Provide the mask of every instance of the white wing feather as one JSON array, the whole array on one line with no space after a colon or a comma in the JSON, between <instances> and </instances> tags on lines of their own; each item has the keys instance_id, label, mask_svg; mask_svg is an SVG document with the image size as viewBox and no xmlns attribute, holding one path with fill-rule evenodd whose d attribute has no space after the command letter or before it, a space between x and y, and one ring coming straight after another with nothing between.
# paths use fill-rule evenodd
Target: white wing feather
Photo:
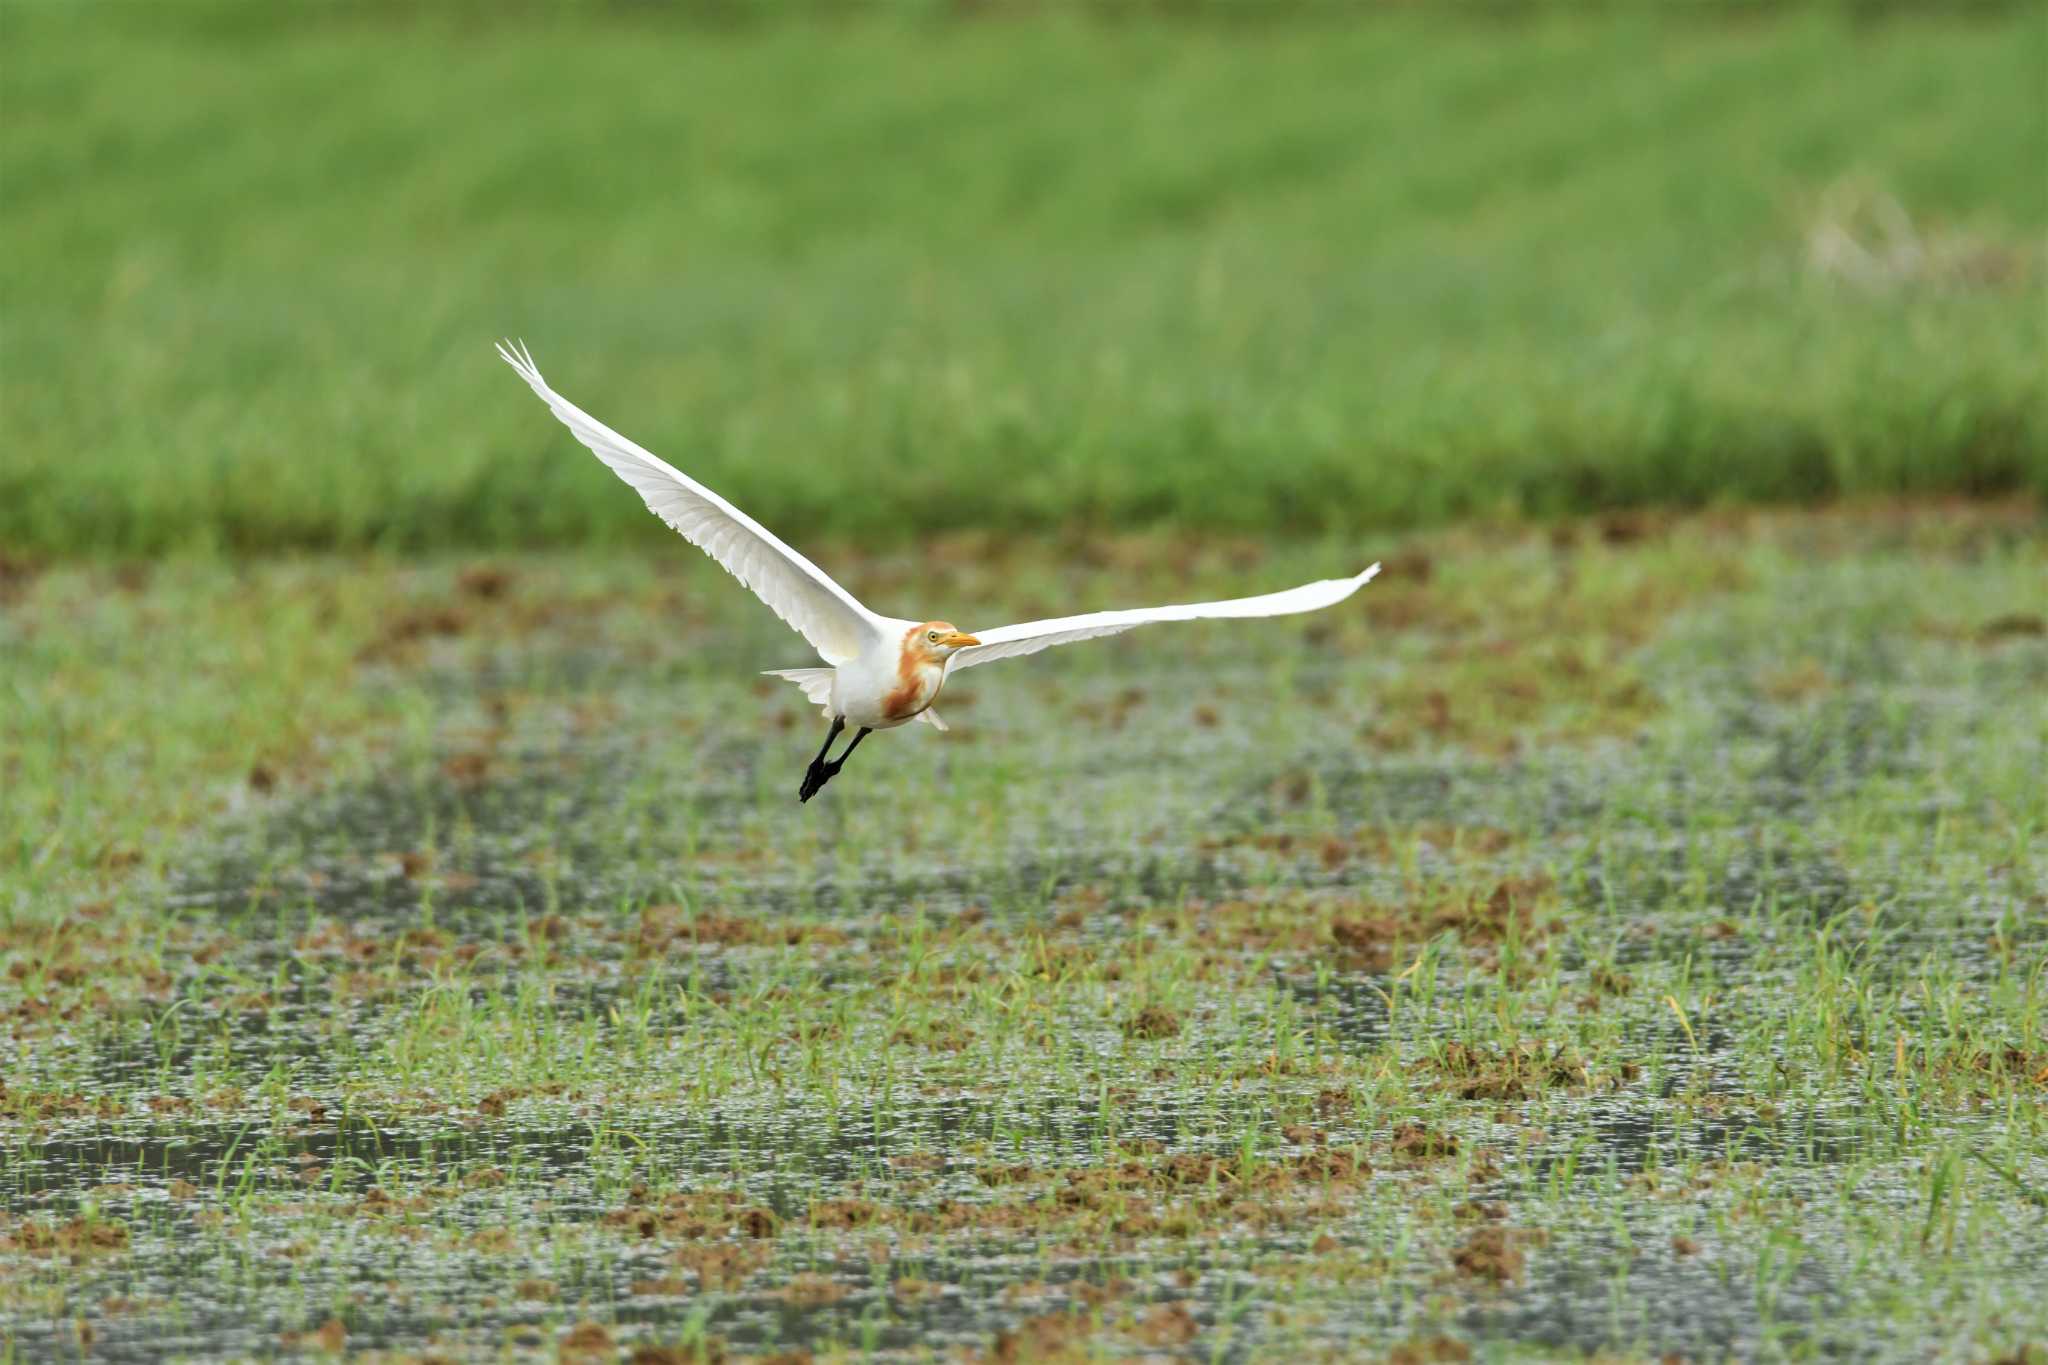
<instances>
[{"instance_id":1,"label":"white wing feather","mask_svg":"<svg viewBox=\"0 0 2048 1365\"><path fill-rule=\"evenodd\" d=\"M820 706L828 717L832 714L831 695L837 672L836 668L804 668L783 670L767 670L764 675L782 677L797 684L804 694L808 702Z\"/></svg>"},{"instance_id":2,"label":"white wing feather","mask_svg":"<svg viewBox=\"0 0 2048 1365\"><path fill-rule=\"evenodd\" d=\"M949 671L1006 658L1030 654L1053 646L1116 634L1145 624L1212 618L1250 618L1302 613L1328 607L1348 597L1377 574L1381 566L1377 563L1354 577L1323 580L1260 596L1204 603L1108 611L1031 622L972 632L982 643L959 650L949 659Z\"/></svg>"},{"instance_id":3,"label":"white wing feather","mask_svg":"<svg viewBox=\"0 0 2048 1365\"><path fill-rule=\"evenodd\" d=\"M585 413L549 387L524 345L499 344L498 350L572 434L641 495L649 509L690 542L700 548L764 601L782 620L803 636L827 662L836 665L859 656L865 643L882 634L881 620L817 567L719 495Z\"/></svg>"}]
</instances>

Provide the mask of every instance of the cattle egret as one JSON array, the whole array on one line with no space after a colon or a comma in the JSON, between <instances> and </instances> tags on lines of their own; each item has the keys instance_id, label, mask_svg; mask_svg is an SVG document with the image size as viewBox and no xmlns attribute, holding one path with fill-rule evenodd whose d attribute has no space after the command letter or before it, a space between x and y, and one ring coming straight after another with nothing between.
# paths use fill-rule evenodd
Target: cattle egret
<instances>
[{"instance_id":1,"label":"cattle egret","mask_svg":"<svg viewBox=\"0 0 2048 1365\"><path fill-rule=\"evenodd\" d=\"M833 778L866 735L916 720L946 730L933 705L951 672L1068 643L1116 634L1144 624L1198 619L1268 617L1312 611L1341 602L1378 573L1377 562L1355 576L1318 581L1259 596L1203 603L1096 612L966 632L946 621L891 618L875 614L808 560L725 499L593 418L548 387L524 344L499 343L499 352L578 440L639 493L650 510L749 588L813 647L827 666L769 671L796 684L831 722L824 742L803 778L797 795L805 803ZM857 733L837 759L825 761L834 742L850 723Z\"/></svg>"}]
</instances>

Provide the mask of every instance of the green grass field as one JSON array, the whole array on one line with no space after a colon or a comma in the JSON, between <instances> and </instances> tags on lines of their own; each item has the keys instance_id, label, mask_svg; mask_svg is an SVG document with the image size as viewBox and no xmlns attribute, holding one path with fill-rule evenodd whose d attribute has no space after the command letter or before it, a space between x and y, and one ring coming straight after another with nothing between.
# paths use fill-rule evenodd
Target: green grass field
<instances>
[{"instance_id":1,"label":"green grass field","mask_svg":"<svg viewBox=\"0 0 2048 1365\"><path fill-rule=\"evenodd\" d=\"M2044 381L2048 29L2037 6L1860 18L1847 9L1528 11L1486 18L1360 11L1262 24L1010 14L981 22L684 23L653 12L541 6L514 17L463 10L5 5L8 63L0 154L0 548L31 557L169 549L560 544L662 534L533 404L489 350L499 334L524 335L562 391L791 534L903 540L943 529L1143 525L1302 532L1427 523L1474 511L1539 515L1624 504L2048 487L2048 381Z\"/></svg>"}]
</instances>

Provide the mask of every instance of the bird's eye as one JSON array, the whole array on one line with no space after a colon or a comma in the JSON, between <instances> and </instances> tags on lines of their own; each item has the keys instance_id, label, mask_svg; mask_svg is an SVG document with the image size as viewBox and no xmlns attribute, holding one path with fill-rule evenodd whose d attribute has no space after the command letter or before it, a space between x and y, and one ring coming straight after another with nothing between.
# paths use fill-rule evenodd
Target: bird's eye
<instances>
[{"instance_id":1,"label":"bird's eye","mask_svg":"<svg viewBox=\"0 0 2048 1365\"><path fill-rule=\"evenodd\" d=\"M939 638L938 632L934 631L928 631L928 640L931 642L936 643Z\"/></svg>"}]
</instances>

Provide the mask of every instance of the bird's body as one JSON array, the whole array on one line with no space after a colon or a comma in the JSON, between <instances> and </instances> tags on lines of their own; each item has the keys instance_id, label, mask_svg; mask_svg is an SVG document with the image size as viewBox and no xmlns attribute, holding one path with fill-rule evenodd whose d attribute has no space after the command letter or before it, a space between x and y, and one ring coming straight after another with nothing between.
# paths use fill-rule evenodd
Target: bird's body
<instances>
[{"instance_id":1,"label":"bird's body","mask_svg":"<svg viewBox=\"0 0 2048 1365\"><path fill-rule=\"evenodd\" d=\"M830 686L824 701L827 714L843 717L851 724L872 730L891 729L921 719L944 729L931 708L945 680L949 652L977 642L943 622L909 623L897 638L880 631L860 654L828 671ZM809 670L785 670L775 674L784 677Z\"/></svg>"},{"instance_id":2,"label":"bird's body","mask_svg":"<svg viewBox=\"0 0 2048 1365\"><path fill-rule=\"evenodd\" d=\"M933 704L952 671L1163 621L1274 616L1316 610L1343 600L1378 573L1377 562L1354 577L1324 580L1266 595L1215 602L1091 613L965 633L943 620L917 621L876 615L810 562L720 496L587 415L549 388L525 347L500 344L499 352L585 446L640 493L651 510L744 583L815 649L826 666L772 671L798 685L832 720L828 734L799 791L805 802L836 773L866 734L920 720L944 730ZM850 723L857 734L837 761L824 761L834 739Z\"/></svg>"}]
</instances>

